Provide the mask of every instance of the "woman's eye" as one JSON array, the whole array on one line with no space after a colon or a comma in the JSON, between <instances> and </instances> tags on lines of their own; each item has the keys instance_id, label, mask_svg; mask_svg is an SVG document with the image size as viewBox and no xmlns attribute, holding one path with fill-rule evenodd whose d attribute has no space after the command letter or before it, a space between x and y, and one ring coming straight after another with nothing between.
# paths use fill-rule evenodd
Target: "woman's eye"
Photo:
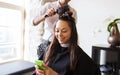
<instances>
[{"instance_id":1,"label":"woman's eye","mask_svg":"<svg viewBox=\"0 0 120 75\"><path fill-rule=\"evenodd\" d=\"M67 30L62 30L62 32L67 32Z\"/></svg>"},{"instance_id":2,"label":"woman's eye","mask_svg":"<svg viewBox=\"0 0 120 75\"><path fill-rule=\"evenodd\" d=\"M65 29L61 30L55 30L56 34L57 33L61 32L64 33L68 31Z\"/></svg>"}]
</instances>

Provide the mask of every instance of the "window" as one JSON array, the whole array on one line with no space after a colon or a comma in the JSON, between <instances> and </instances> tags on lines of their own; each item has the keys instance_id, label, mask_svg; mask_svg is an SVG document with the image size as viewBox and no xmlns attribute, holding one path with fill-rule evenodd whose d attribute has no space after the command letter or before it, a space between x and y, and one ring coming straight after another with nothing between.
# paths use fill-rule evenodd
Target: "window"
<instances>
[{"instance_id":1,"label":"window","mask_svg":"<svg viewBox=\"0 0 120 75\"><path fill-rule=\"evenodd\" d=\"M23 17L23 9L21 9L21 7L6 3L0 2L0 63L2 63L8 61L19 59L20 59L24 56L21 55L23 55L22 51L23 53L23 31L24 27L23 24L24 26Z\"/></svg>"}]
</instances>

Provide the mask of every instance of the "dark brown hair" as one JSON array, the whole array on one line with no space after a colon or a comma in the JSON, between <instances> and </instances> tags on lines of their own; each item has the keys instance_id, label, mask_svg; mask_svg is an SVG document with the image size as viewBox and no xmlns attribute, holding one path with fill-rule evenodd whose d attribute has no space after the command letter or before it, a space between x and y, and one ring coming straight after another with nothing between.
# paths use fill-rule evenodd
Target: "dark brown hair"
<instances>
[{"instance_id":1,"label":"dark brown hair","mask_svg":"<svg viewBox=\"0 0 120 75\"><path fill-rule=\"evenodd\" d=\"M77 41L78 43L78 36L76 26L75 20L72 16L72 13L70 12L66 12L64 13L63 14L59 16L59 20L62 20L68 22L70 28L72 32L71 33L70 42L69 43L70 57L70 69L72 74L74 74L77 63L78 57L77 55L78 51L77 50L78 46L77 48L78 44ZM56 54L57 56L57 52L59 51L56 51L60 48L60 44L55 36L54 37L54 38L50 45L49 50L48 48L48 53L46 55L45 60L46 58L45 62L49 64L50 60L51 62L51 58L53 58Z\"/></svg>"}]
</instances>

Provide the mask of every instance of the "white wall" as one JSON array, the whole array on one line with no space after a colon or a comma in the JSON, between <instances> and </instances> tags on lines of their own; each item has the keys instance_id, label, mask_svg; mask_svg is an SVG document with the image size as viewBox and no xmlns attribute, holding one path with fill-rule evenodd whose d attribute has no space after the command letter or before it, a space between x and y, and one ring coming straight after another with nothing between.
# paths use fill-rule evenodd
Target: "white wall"
<instances>
[{"instance_id":1,"label":"white wall","mask_svg":"<svg viewBox=\"0 0 120 75\"><path fill-rule=\"evenodd\" d=\"M107 29L106 31L107 25L111 20L111 19L115 18L120 17L120 0L71 0L70 5L77 10L78 20L77 26L79 37L79 44L86 53L90 56L91 56L92 46L92 45L99 44L108 44L107 40L108 34Z\"/></svg>"}]
</instances>

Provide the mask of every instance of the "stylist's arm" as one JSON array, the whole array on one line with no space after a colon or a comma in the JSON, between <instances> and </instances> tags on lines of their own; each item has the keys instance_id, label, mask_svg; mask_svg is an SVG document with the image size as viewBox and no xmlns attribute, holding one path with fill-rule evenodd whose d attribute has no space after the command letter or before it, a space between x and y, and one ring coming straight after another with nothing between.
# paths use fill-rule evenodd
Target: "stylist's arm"
<instances>
[{"instance_id":1,"label":"stylist's arm","mask_svg":"<svg viewBox=\"0 0 120 75\"><path fill-rule=\"evenodd\" d=\"M36 75L60 75L58 73L53 70L45 64L43 62L42 66L46 69L44 70L40 70L38 66L36 65L35 64L36 71Z\"/></svg>"}]
</instances>

